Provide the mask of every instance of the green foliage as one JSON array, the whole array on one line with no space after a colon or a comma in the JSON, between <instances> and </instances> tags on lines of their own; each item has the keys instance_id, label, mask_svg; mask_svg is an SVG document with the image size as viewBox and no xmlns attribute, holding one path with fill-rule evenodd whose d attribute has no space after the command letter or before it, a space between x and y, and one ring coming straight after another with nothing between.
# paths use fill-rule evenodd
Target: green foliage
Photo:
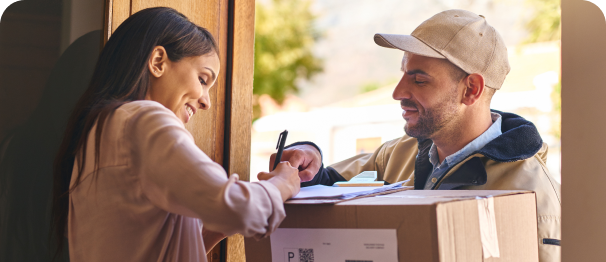
<instances>
[{"instance_id":1,"label":"green foliage","mask_svg":"<svg viewBox=\"0 0 606 262\"><path fill-rule=\"evenodd\" d=\"M367 82L360 86L359 89L359 94L362 94L376 90L389 85L390 86L394 86L398 83L400 79L399 78L395 78L391 77L393 78L386 79L383 81L378 81Z\"/></svg>"},{"instance_id":2,"label":"green foliage","mask_svg":"<svg viewBox=\"0 0 606 262\"><path fill-rule=\"evenodd\" d=\"M535 16L526 24L526 28L529 30L530 34L525 43L529 43L560 40L561 38L561 15L560 0L526 0L529 5L535 10Z\"/></svg>"},{"instance_id":3,"label":"green foliage","mask_svg":"<svg viewBox=\"0 0 606 262\"><path fill-rule=\"evenodd\" d=\"M530 34L524 43L530 43L560 40L561 38L561 11L560 0L526 0L529 5L534 9L535 13L533 18L525 25ZM561 119L560 115L561 109L561 79L560 82L553 87L553 91L551 97L556 114L552 114L552 128L551 132L556 138L560 138L561 134Z\"/></svg>"},{"instance_id":4,"label":"green foliage","mask_svg":"<svg viewBox=\"0 0 606 262\"><path fill-rule=\"evenodd\" d=\"M552 122L553 120L552 128L551 132L556 138L561 139L561 79L553 88L553 93L552 91L551 97L555 111L558 112L556 115L552 115Z\"/></svg>"},{"instance_id":5,"label":"green foliage","mask_svg":"<svg viewBox=\"0 0 606 262\"><path fill-rule=\"evenodd\" d=\"M257 1L255 18L254 77L254 87L253 92L257 97L263 94L268 94L279 103L283 102L287 93L298 93L297 79L309 79L322 70L322 61L313 55L311 48L319 37L318 32L314 31L312 24L315 17L310 13L310 0L273 0L271 1ZM254 111L254 117L258 118L260 111L257 105Z\"/></svg>"},{"instance_id":6,"label":"green foliage","mask_svg":"<svg viewBox=\"0 0 606 262\"><path fill-rule=\"evenodd\" d=\"M380 88L381 87L378 83L374 82L370 82L372 83L367 83L360 87L360 93L366 93L372 91L373 91Z\"/></svg>"},{"instance_id":7,"label":"green foliage","mask_svg":"<svg viewBox=\"0 0 606 262\"><path fill-rule=\"evenodd\" d=\"M553 93L552 91L551 97L553 104L554 108L557 112L561 112L561 79L553 88Z\"/></svg>"}]
</instances>

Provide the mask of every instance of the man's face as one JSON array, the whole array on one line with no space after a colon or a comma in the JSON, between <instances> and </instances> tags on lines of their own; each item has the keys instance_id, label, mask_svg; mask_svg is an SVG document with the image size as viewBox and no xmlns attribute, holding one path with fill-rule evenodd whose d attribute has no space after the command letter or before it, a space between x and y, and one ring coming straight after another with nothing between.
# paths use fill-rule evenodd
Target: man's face
<instances>
[{"instance_id":1,"label":"man's face","mask_svg":"<svg viewBox=\"0 0 606 262\"><path fill-rule=\"evenodd\" d=\"M430 58L406 52L402 61L402 71L405 73L393 92L393 98L400 101L403 111L402 115L406 122L404 129L408 135L417 138L430 139L437 134L447 126L452 126L458 123L459 110L462 93L462 88L459 88L461 81L456 81L452 75L452 64L444 59Z\"/></svg>"}]
</instances>

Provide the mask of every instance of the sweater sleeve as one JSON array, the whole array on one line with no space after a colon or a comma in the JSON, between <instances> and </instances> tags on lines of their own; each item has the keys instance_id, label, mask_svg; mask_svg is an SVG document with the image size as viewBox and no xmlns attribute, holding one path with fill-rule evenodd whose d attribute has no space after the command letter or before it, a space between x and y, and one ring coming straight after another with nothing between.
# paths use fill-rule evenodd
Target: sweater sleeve
<instances>
[{"instance_id":1,"label":"sweater sleeve","mask_svg":"<svg viewBox=\"0 0 606 262\"><path fill-rule=\"evenodd\" d=\"M168 212L199 218L206 228L229 235L240 233L247 237L254 236L258 238L266 236L276 229L285 217L285 213L280 193L274 185L268 182L251 183L239 181L237 173L229 177L222 167L213 161L197 147L190 133L185 129L183 124L172 112L158 104L140 108L127 122L125 128L126 136L132 144L133 168L138 175L143 193L154 205Z\"/></svg>"}]
</instances>

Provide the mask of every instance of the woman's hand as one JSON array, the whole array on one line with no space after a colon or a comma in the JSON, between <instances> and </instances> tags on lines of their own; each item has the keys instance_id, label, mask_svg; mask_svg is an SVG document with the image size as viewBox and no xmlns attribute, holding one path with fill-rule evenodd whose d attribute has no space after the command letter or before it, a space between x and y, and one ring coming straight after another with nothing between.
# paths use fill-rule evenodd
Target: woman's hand
<instances>
[{"instance_id":1,"label":"woman's hand","mask_svg":"<svg viewBox=\"0 0 606 262\"><path fill-rule=\"evenodd\" d=\"M266 180L271 183L275 185L279 190L281 194L283 202L296 195L300 190L300 185L301 181L298 174L299 173L298 169L293 167L289 162L284 161L279 163L277 167L272 171L268 173L266 172L260 172L257 176L259 180Z\"/></svg>"},{"instance_id":2,"label":"woman's hand","mask_svg":"<svg viewBox=\"0 0 606 262\"><path fill-rule=\"evenodd\" d=\"M212 248L223 239L227 236L221 233L208 230L204 227L203 226L202 233L203 241L206 251L207 256L212 249Z\"/></svg>"}]
</instances>

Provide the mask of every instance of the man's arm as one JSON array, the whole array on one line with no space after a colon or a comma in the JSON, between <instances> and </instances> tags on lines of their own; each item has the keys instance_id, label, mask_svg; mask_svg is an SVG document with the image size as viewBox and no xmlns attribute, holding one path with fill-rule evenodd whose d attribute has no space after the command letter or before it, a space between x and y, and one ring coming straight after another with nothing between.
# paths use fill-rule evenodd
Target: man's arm
<instances>
[{"instance_id":1,"label":"man's arm","mask_svg":"<svg viewBox=\"0 0 606 262\"><path fill-rule=\"evenodd\" d=\"M289 161L293 167L299 168L299 176L302 182L301 187L321 184L324 185L332 185L338 181L347 181L356 175L363 171L378 171L376 160L383 146L378 149L372 154L360 154L325 168L322 161L322 154L320 149L315 143L304 141L306 142L299 142L286 146L280 161ZM273 163L277 154L273 154L270 158L270 169L272 168L271 163ZM382 173L380 172L379 177L382 177Z\"/></svg>"}]
</instances>

